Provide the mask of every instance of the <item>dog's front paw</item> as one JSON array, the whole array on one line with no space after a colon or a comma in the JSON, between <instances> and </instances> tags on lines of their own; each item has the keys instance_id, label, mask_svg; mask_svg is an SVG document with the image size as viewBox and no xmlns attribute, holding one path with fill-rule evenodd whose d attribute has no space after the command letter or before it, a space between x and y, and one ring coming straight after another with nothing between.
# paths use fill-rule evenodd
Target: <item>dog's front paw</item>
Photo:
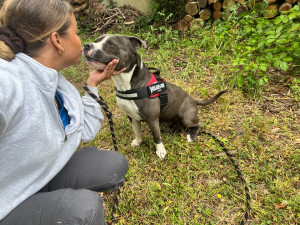
<instances>
[{"instance_id":1,"label":"dog's front paw","mask_svg":"<svg viewBox=\"0 0 300 225\"><path fill-rule=\"evenodd\" d=\"M137 147L141 145L142 141L143 140L135 139L134 139L131 144L132 147Z\"/></svg>"},{"instance_id":2,"label":"dog's front paw","mask_svg":"<svg viewBox=\"0 0 300 225\"><path fill-rule=\"evenodd\" d=\"M166 149L165 149L163 144L161 142L160 144L156 144L156 153L160 159L164 159L166 155Z\"/></svg>"}]
</instances>

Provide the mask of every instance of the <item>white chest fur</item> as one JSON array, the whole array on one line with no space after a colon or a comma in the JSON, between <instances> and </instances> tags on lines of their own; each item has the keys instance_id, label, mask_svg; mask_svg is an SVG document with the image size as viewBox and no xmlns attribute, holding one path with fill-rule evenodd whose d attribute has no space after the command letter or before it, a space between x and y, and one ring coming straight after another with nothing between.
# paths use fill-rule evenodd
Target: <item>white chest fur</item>
<instances>
[{"instance_id":1,"label":"white chest fur","mask_svg":"<svg viewBox=\"0 0 300 225\"><path fill-rule=\"evenodd\" d=\"M127 114L132 118L139 121L141 118L138 112L138 108L134 101L132 100L127 100L117 97L117 103L121 110L123 111ZM133 74L134 68L135 70L136 65L135 65L132 70L127 73L122 73L118 75L114 76L112 76L113 81L116 87L119 91L123 91L130 90L131 88L130 81Z\"/></svg>"}]
</instances>

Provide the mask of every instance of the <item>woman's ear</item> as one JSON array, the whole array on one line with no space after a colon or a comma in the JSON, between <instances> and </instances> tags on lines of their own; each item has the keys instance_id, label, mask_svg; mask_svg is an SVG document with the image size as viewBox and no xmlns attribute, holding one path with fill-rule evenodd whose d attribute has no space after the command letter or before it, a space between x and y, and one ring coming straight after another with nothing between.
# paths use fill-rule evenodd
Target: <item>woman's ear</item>
<instances>
[{"instance_id":1,"label":"woman's ear","mask_svg":"<svg viewBox=\"0 0 300 225\"><path fill-rule=\"evenodd\" d=\"M50 37L50 40L53 45L57 50L58 54L60 54L60 55L64 53L65 50L64 49L62 45L62 41L61 37L57 32L53 32Z\"/></svg>"}]
</instances>

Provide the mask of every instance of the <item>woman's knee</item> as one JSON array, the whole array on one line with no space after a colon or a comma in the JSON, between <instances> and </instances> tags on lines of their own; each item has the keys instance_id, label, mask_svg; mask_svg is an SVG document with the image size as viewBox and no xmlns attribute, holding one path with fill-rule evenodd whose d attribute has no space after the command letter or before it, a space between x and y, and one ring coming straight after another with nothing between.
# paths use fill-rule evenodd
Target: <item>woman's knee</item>
<instances>
[{"instance_id":1,"label":"woman's knee","mask_svg":"<svg viewBox=\"0 0 300 225\"><path fill-rule=\"evenodd\" d=\"M61 224L68 225L105 225L103 205L103 201L96 192L83 189L78 190L68 189L59 189L59 190L48 192L40 192L31 196L14 209L10 214L0 221L0 225L16 225L14 224L30 225L34 224L43 225Z\"/></svg>"},{"instance_id":2,"label":"woman's knee","mask_svg":"<svg viewBox=\"0 0 300 225\"><path fill-rule=\"evenodd\" d=\"M95 148L91 147L87 147L79 150L77 153L79 155L83 154L86 158L86 162L89 162L89 167L94 169L88 174L93 174L93 184L87 188L90 190L101 192L109 190L114 190L123 185L125 178L125 176L128 170L128 162L127 158L123 155L115 151L111 151L99 150Z\"/></svg>"},{"instance_id":3,"label":"woman's knee","mask_svg":"<svg viewBox=\"0 0 300 225\"><path fill-rule=\"evenodd\" d=\"M98 196L97 192L91 191L84 189L77 190L69 189L61 189L66 193L64 193L60 203L60 214L57 218L57 223L61 221L61 224L70 224L74 225L81 224L91 225L98 224L105 225L106 223L104 219L103 199Z\"/></svg>"}]
</instances>

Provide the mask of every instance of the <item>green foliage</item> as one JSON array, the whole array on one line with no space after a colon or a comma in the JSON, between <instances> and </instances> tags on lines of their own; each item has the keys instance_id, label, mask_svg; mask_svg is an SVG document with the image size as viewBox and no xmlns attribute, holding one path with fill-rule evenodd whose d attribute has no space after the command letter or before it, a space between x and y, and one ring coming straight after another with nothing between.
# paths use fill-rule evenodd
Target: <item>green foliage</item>
<instances>
[{"instance_id":1,"label":"green foliage","mask_svg":"<svg viewBox=\"0 0 300 225\"><path fill-rule=\"evenodd\" d=\"M240 87L243 87L247 89L252 89L262 85L268 82L268 78L266 72L269 67L274 67L286 71L289 69L294 70L299 72L300 44L300 25L297 21L300 15L299 6L297 5L288 12L282 14L273 20L269 20L263 17L255 19L249 14L238 21L240 28L238 31L236 39L235 59L233 61L233 66L232 71L234 71L235 75L232 82Z\"/></svg>"},{"instance_id":2,"label":"green foliage","mask_svg":"<svg viewBox=\"0 0 300 225\"><path fill-rule=\"evenodd\" d=\"M229 84L242 89L253 96L258 95L263 85L269 81L268 69L273 68L283 71L289 71L291 75L296 74L300 72L299 62L300 56L300 28L299 19L300 13L298 4L288 12L284 12L279 16L271 20L263 17L259 17L260 12L254 10L246 13L239 17L234 16L234 11L225 21L217 20L211 24L207 24L205 28L191 34L201 40L201 47L213 55L213 63L219 63L226 55L228 60L230 60L230 75L224 78Z\"/></svg>"}]
</instances>

